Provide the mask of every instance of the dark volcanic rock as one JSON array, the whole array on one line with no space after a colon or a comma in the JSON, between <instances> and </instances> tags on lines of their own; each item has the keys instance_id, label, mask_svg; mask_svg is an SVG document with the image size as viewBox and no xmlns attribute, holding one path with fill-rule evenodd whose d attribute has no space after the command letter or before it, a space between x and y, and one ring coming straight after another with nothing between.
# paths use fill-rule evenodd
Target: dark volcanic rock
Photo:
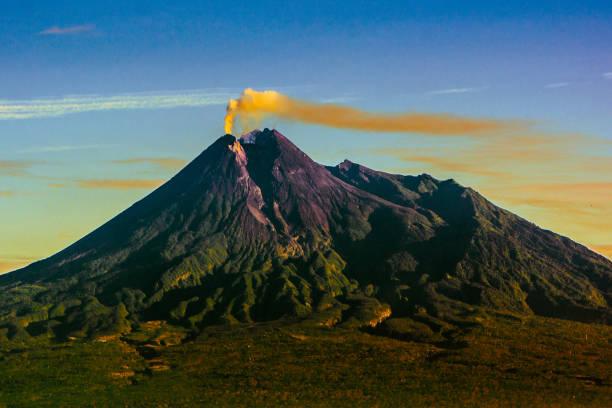
<instances>
[{"instance_id":1,"label":"dark volcanic rock","mask_svg":"<svg viewBox=\"0 0 612 408\"><path fill-rule=\"evenodd\" d=\"M162 320L197 331L210 324L262 321L288 317L307 318L322 324L374 325L391 314L427 321L456 321L463 314L483 309L550 316L586 321L609 322L612 298L612 262L574 242L537 226L488 202L476 192L451 180L439 181L427 175L412 177L378 172L348 161L327 168L314 162L280 133L266 129L239 140L228 134L220 138L167 183L90 234L54 256L0 277L0 335L11 337L50 333L60 336L85 336L108 332L125 332L142 321Z\"/></svg>"}]
</instances>

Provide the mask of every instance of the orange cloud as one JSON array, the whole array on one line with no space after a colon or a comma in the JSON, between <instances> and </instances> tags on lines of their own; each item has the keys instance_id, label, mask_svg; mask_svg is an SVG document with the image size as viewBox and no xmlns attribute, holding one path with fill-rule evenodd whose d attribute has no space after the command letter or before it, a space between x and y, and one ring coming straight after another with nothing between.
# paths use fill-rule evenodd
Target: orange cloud
<instances>
[{"instance_id":1,"label":"orange cloud","mask_svg":"<svg viewBox=\"0 0 612 408\"><path fill-rule=\"evenodd\" d=\"M183 167L187 164L187 160L177 158L169 157L164 158L137 158L121 160L115 160L111 162L117 164L135 164L144 163L151 164L157 167L162 169L173 170L179 169Z\"/></svg>"},{"instance_id":2,"label":"orange cloud","mask_svg":"<svg viewBox=\"0 0 612 408\"><path fill-rule=\"evenodd\" d=\"M573 214L595 215L603 219L596 221L601 226L608 218L605 212L612 212L612 182L578 182L576 183L527 183L511 186L485 187L486 191L492 195L504 197L504 201L519 205L526 205L537 207L569 211Z\"/></svg>"},{"instance_id":3,"label":"orange cloud","mask_svg":"<svg viewBox=\"0 0 612 408\"><path fill-rule=\"evenodd\" d=\"M69 184L59 183L48 183L48 186L57 189L61 189L70 187L70 185Z\"/></svg>"},{"instance_id":4,"label":"orange cloud","mask_svg":"<svg viewBox=\"0 0 612 408\"><path fill-rule=\"evenodd\" d=\"M483 188L482 192L491 199L501 201L513 207L527 206L545 210L549 213L556 213L556 217L567 216L578 222L579 217L585 217L592 218L590 221L584 218L580 220L582 224L589 224L600 227L607 222L601 220L603 213L606 209L606 205L602 203L599 205L586 205L583 199L573 200L551 197L545 194L541 194L536 197L518 191L513 193L509 191L504 194L498 190Z\"/></svg>"},{"instance_id":5,"label":"orange cloud","mask_svg":"<svg viewBox=\"0 0 612 408\"><path fill-rule=\"evenodd\" d=\"M18 263L12 262L8 262L0 261L0 274L7 273L25 266L29 264L29 262L16 262Z\"/></svg>"},{"instance_id":6,"label":"orange cloud","mask_svg":"<svg viewBox=\"0 0 612 408\"><path fill-rule=\"evenodd\" d=\"M370 152L377 154L394 157L402 161L424 163L439 169L443 169L455 173L462 173L489 176L501 176L505 173L498 171L488 170L478 165L480 164L466 161L459 161L439 156L428 156L418 151L410 149L369 149Z\"/></svg>"},{"instance_id":7,"label":"orange cloud","mask_svg":"<svg viewBox=\"0 0 612 408\"><path fill-rule=\"evenodd\" d=\"M443 147L417 149L399 147L384 149L368 149L371 153L393 157L401 161L427 163L433 170L442 170L452 173L456 172L476 176L488 176L491 181L495 178L496 184L507 186L522 182L534 182L546 180L547 184L572 181L581 182L586 180L599 182L609 180L612 172L612 158L603 156L597 156L593 152L598 150L605 151L610 141L577 134L562 134L557 136L527 129L520 132L506 130L494 133L494 138L485 139L471 135L461 139L461 143L445 143Z\"/></svg>"},{"instance_id":8,"label":"orange cloud","mask_svg":"<svg viewBox=\"0 0 612 408\"><path fill-rule=\"evenodd\" d=\"M612 203L612 182L580 182L578 183L537 183L525 184L518 187L522 192L534 194L556 194L560 196L570 196L574 199L578 199L582 201L601 200Z\"/></svg>"},{"instance_id":9,"label":"orange cloud","mask_svg":"<svg viewBox=\"0 0 612 408\"><path fill-rule=\"evenodd\" d=\"M28 265L38 259L35 258L10 256L6 258L0 258L0 274L12 271Z\"/></svg>"},{"instance_id":10,"label":"orange cloud","mask_svg":"<svg viewBox=\"0 0 612 408\"><path fill-rule=\"evenodd\" d=\"M40 162L27 160L0 160L0 175L12 176L17 177L21 177L29 175L29 169L34 166L39 165L44 163Z\"/></svg>"},{"instance_id":11,"label":"orange cloud","mask_svg":"<svg viewBox=\"0 0 612 408\"><path fill-rule=\"evenodd\" d=\"M166 180L139 180L135 179L131 180L127 179L90 179L86 180L76 180L78 188L91 189L127 190L142 189L153 189L158 187L163 184Z\"/></svg>"},{"instance_id":12,"label":"orange cloud","mask_svg":"<svg viewBox=\"0 0 612 408\"><path fill-rule=\"evenodd\" d=\"M612 244L610 245L598 245L593 244L589 245L589 247L596 252L597 252L603 255L612 260Z\"/></svg>"},{"instance_id":13,"label":"orange cloud","mask_svg":"<svg viewBox=\"0 0 612 408\"><path fill-rule=\"evenodd\" d=\"M256 125L265 117L269 115L284 119L338 128L366 131L389 132L406 132L444 135L442 134L454 135L488 131L496 131L516 127L516 123L505 122L488 119L474 119L445 114L405 113L374 113L339 105L317 103L290 97L274 91L257 92L249 88L245 90L238 100L231 99L227 107L227 113L225 119L225 133L232 133L237 118L240 119L243 130Z\"/></svg>"}]
</instances>

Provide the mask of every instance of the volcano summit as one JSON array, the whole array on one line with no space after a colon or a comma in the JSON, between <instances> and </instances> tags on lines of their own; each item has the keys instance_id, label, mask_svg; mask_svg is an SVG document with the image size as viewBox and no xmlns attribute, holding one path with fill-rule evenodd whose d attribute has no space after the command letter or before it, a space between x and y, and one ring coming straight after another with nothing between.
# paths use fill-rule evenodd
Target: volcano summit
<instances>
[{"instance_id":1,"label":"volcano summit","mask_svg":"<svg viewBox=\"0 0 612 408\"><path fill-rule=\"evenodd\" d=\"M451 180L439 181L427 175L403 176L375 171L348 161L331 168L316 163L277 131L265 129L237 139L229 134L221 137L165 184L93 232L57 254L0 278L0 336L11 338L48 335L60 338L97 336L107 333L125 333L148 321L164 321L193 335L210 325L300 318L324 326L347 326L392 331L392 322L401 319L435 328L443 324L464 327L482 310L537 315L589 322L609 323L612 311L612 262L565 237L547 231L494 205L473 190Z\"/></svg>"}]
</instances>

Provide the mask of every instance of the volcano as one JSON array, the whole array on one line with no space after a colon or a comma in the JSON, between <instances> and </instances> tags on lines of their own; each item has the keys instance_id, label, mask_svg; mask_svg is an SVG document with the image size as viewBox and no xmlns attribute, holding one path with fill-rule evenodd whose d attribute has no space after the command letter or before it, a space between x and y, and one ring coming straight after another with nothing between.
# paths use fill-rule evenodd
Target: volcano
<instances>
[{"instance_id":1,"label":"volcano","mask_svg":"<svg viewBox=\"0 0 612 408\"><path fill-rule=\"evenodd\" d=\"M612 314L612 262L577 243L537 226L489 202L478 193L451 180L439 181L427 175L405 176L375 171L347 160L332 168L316 163L276 130L255 131L238 139L229 134L222 136L164 185L76 243L46 259L0 277L0 335L10 338L45 334L63 338L127 332L147 321L162 321L196 334L209 325L249 323L298 318L318 325L381 328L390 317L439 324L459 325L482 311L537 315L589 322L608 323Z\"/></svg>"}]
</instances>

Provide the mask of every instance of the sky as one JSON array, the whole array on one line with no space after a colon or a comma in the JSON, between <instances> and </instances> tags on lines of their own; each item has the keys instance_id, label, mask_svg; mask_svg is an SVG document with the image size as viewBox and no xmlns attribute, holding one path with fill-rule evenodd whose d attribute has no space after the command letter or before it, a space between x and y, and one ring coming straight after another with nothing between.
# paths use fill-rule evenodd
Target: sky
<instances>
[{"instance_id":1,"label":"sky","mask_svg":"<svg viewBox=\"0 0 612 408\"><path fill-rule=\"evenodd\" d=\"M376 112L444 113L511 124L507 129L477 134L453 135L345 130L269 117L260 126L276 127L315 160L325 164L337 164L346 158L375 169L404 174L427 173L441 179L451 178L482 193L494 203L612 258L612 23L612 4L608 1L461 1L312 1L306 2L244 1L30 1L3 0L0 21L0 274L53 254L99 226L161 184L223 134L223 120L228 99L239 97L244 89L275 90L289 96L326 104L339 104Z\"/></svg>"}]
</instances>

